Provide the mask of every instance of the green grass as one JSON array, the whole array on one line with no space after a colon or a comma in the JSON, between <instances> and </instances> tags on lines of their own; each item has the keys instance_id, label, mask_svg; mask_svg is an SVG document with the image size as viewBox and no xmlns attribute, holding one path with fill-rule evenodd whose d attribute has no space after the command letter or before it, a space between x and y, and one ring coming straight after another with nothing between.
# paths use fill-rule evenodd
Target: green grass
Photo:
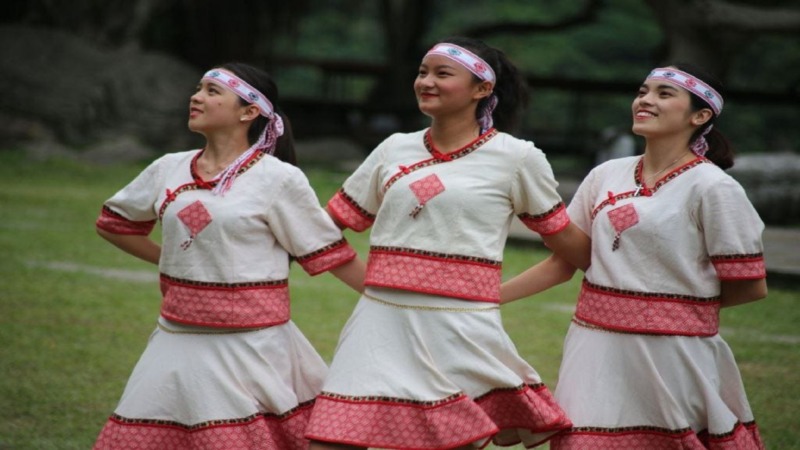
<instances>
[{"instance_id":1,"label":"green grass","mask_svg":"<svg viewBox=\"0 0 800 450\"><path fill-rule=\"evenodd\" d=\"M89 449L104 422L117 403L125 383L154 326L159 308L159 291L155 280L156 268L120 252L95 235L94 225L101 203L145 166L96 167L65 161L37 163L26 161L20 153L0 152L0 256L0 427L0 449ZM755 414L769 448L800 448L796 421L800 413L800 345L798 290L773 289L766 301L723 312L723 333L737 356ZM505 326L524 356L552 387L556 379L562 341L570 319L579 283L578 278L537 297L503 307ZM294 266L291 277L294 320L325 358L330 361L340 330L358 298L328 273L311 278ZM546 255L532 244L507 247L504 270L506 275L516 274ZM307 172L321 199L327 200L347 175L315 169ZM347 232L347 236L363 256L367 248L366 236ZM125 279L120 273L145 279Z\"/></svg>"}]
</instances>

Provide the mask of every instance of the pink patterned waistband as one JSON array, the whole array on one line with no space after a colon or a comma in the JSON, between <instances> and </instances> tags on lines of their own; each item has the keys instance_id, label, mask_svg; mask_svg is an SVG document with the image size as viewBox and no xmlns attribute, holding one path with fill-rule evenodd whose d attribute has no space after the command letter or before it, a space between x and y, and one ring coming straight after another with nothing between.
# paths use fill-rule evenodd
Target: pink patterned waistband
<instances>
[{"instance_id":1,"label":"pink patterned waistband","mask_svg":"<svg viewBox=\"0 0 800 450\"><path fill-rule=\"evenodd\" d=\"M161 315L168 320L184 324L213 327L234 328L254 328L272 326L287 322L290 317L290 310L288 280L241 283L216 283L177 279L161 273L161 288L163 296Z\"/></svg>"},{"instance_id":2,"label":"pink patterned waistband","mask_svg":"<svg viewBox=\"0 0 800 450\"><path fill-rule=\"evenodd\" d=\"M719 297L703 298L672 294L627 291L596 285L584 280L575 315L576 319L585 323L613 331L642 334L698 336L712 336L718 333L720 301Z\"/></svg>"},{"instance_id":3,"label":"pink patterned waistband","mask_svg":"<svg viewBox=\"0 0 800 450\"><path fill-rule=\"evenodd\" d=\"M372 247L369 255L365 285L398 289L470 300L498 303L501 278L501 262L492 260L458 255L442 254L405 248L387 247Z\"/></svg>"}]
</instances>

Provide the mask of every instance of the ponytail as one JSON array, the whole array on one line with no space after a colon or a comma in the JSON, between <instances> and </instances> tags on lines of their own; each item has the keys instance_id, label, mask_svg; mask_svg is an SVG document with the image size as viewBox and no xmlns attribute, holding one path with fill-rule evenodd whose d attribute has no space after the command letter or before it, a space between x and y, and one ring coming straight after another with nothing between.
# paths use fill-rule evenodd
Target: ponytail
<instances>
[{"instance_id":1,"label":"ponytail","mask_svg":"<svg viewBox=\"0 0 800 450\"><path fill-rule=\"evenodd\" d=\"M698 111L705 108L712 110L712 117L704 124L693 133L690 139L690 146L705 133L705 139L708 144L708 149L704 156L722 169L725 170L734 166L734 153L732 145L725 135L718 130L714 125L718 117L709 104L702 98L690 92L692 111ZM689 64L671 64L670 66L694 76L698 78L709 85L721 95L723 94L722 83L714 76L700 68ZM710 126L714 126L710 131L706 132Z\"/></svg>"},{"instance_id":2,"label":"ponytail","mask_svg":"<svg viewBox=\"0 0 800 450\"><path fill-rule=\"evenodd\" d=\"M287 117L280 109L278 104L279 96L277 86L269 74L260 69L245 63L232 62L221 65L220 67L233 73L256 89L268 98L275 109L275 113L282 118L284 126L284 132L282 136L278 137L273 155L280 160L293 165L297 165L294 141L291 125ZM250 145L255 144L269 123L269 119L260 114L251 124L248 130L248 141ZM248 103L243 100L239 99L243 106Z\"/></svg>"}]
</instances>

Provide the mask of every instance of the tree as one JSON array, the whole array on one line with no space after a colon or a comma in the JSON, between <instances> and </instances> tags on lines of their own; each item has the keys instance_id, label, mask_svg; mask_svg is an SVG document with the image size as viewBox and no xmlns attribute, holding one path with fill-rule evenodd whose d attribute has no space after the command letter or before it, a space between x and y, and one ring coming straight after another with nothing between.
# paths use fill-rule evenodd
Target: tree
<instances>
[{"instance_id":1,"label":"tree","mask_svg":"<svg viewBox=\"0 0 800 450\"><path fill-rule=\"evenodd\" d=\"M763 2L750 2L753 4L732 3L720 0L645 0L653 12L663 31L665 39L661 61L679 61L699 64L720 78L725 79L735 59L743 47L752 41L753 35L776 34L787 34L800 35L800 7L782 5L789 2L778 2L779 6L765 7Z\"/></svg>"}]
</instances>

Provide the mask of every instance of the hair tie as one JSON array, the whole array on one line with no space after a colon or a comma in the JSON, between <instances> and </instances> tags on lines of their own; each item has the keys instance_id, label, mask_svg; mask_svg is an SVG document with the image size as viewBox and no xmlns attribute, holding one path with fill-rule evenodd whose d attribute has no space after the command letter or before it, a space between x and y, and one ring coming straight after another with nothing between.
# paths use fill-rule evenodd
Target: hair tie
<instances>
[{"instance_id":1,"label":"hair tie","mask_svg":"<svg viewBox=\"0 0 800 450\"><path fill-rule=\"evenodd\" d=\"M488 99L487 103L485 105L482 109L481 113L478 119L481 129L481 134L485 133L488 130L493 127L493 118L492 116L495 109L499 102L498 98L493 92Z\"/></svg>"},{"instance_id":2,"label":"hair tie","mask_svg":"<svg viewBox=\"0 0 800 450\"><path fill-rule=\"evenodd\" d=\"M259 109L261 115L268 119L268 123L264 128L257 141L223 171L216 186L211 192L216 195L221 195L229 190L241 167L255 152L260 151L273 154L275 150L278 138L284 134L284 124L280 115L276 113L274 107L267 97L230 71L222 69L211 69L202 78L233 92L248 103L256 105Z\"/></svg>"},{"instance_id":3,"label":"hair tie","mask_svg":"<svg viewBox=\"0 0 800 450\"><path fill-rule=\"evenodd\" d=\"M704 156L709 149L708 143L705 137L711 130L713 128L713 124L707 127L695 141L691 144L690 150L694 153L699 156Z\"/></svg>"}]
</instances>

